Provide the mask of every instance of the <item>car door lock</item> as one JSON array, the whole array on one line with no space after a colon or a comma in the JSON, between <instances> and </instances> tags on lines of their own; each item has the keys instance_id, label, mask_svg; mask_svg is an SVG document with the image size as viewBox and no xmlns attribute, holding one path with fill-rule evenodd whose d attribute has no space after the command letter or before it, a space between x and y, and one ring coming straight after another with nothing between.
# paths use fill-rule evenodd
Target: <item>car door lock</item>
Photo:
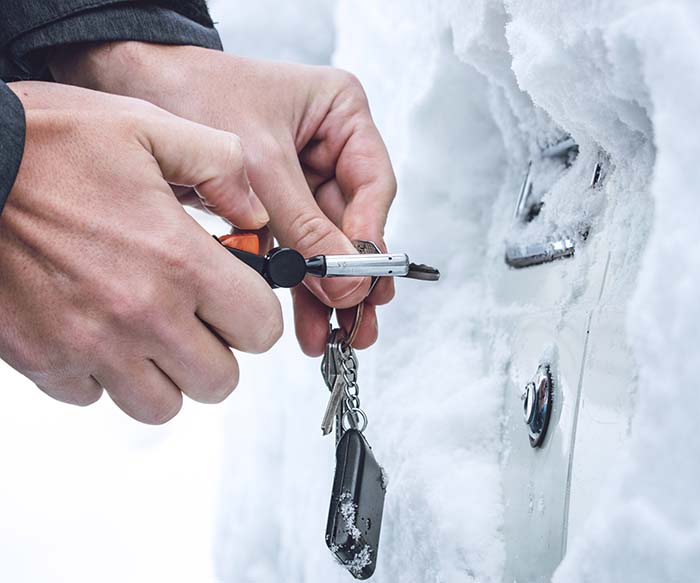
<instances>
[{"instance_id":1,"label":"car door lock","mask_svg":"<svg viewBox=\"0 0 700 583\"><path fill-rule=\"evenodd\" d=\"M550 364L541 364L532 380L526 385L522 393L524 422L528 427L528 434L531 447L536 448L541 446L546 435L550 419L553 399L553 390Z\"/></svg>"}]
</instances>

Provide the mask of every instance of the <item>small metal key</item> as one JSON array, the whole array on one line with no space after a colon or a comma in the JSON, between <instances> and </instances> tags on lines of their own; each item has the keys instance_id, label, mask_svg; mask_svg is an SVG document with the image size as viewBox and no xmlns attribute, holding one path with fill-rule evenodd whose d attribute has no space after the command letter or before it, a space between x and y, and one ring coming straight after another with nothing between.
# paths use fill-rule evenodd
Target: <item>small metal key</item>
<instances>
[{"instance_id":1,"label":"small metal key","mask_svg":"<svg viewBox=\"0 0 700 583\"><path fill-rule=\"evenodd\" d=\"M332 391L338 371L338 343L344 340L344 335L342 330L338 329L331 329L326 345L321 364L321 372L328 389Z\"/></svg>"},{"instance_id":2,"label":"small metal key","mask_svg":"<svg viewBox=\"0 0 700 583\"><path fill-rule=\"evenodd\" d=\"M342 375L337 375L334 385L331 390L331 394L322 421L321 429L324 436L330 434L333 428L338 412L341 407L343 399L345 396L345 382Z\"/></svg>"},{"instance_id":3,"label":"small metal key","mask_svg":"<svg viewBox=\"0 0 700 583\"><path fill-rule=\"evenodd\" d=\"M332 329L328 339L322 362L322 373L326 384L331 393L327 407L321 423L322 435L328 435L333 430L333 425L337 410L340 406L345 393L345 384L344 377L341 373L342 365L340 361L342 346L345 336L344 332L340 329Z\"/></svg>"},{"instance_id":4,"label":"small metal key","mask_svg":"<svg viewBox=\"0 0 700 583\"><path fill-rule=\"evenodd\" d=\"M337 429L336 436L339 441L344 427L341 425L346 419L350 427L357 428L361 425L363 430L367 423L365 413L360 410L359 389L357 382L358 363L354 349L343 340L346 336L342 329L332 329L324 357L326 362L322 364L324 379L331 393L322 421L322 435L328 435L333 430L334 420ZM334 385L329 385L332 380Z\"/></svg>"}]
</instances>

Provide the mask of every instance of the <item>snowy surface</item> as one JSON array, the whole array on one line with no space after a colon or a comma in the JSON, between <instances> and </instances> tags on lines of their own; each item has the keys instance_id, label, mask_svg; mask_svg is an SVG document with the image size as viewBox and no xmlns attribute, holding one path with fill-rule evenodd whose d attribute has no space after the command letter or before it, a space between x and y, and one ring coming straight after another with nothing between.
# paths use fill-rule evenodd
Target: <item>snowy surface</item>
<instances>
[{"instance_id":1,"label":"snowy surface","mask_svg":"<svg viewBox=\"0 0 700 583\"><path fill-rule=\"evenodd\" d=\"M398 172L400 190L387 235L391 245L442 267L445 281L430 290L400 281L397 301L382 312L379 346L362 356L361 386L372 422L368 437L391 477L376 581L499 581L503 575L505 546L502 537L501 429L503 400L511 339L501 323L532 310L528 305L504 305L498 288L504 241L510 233L512 207L526 161L544 146L571 134L581 147L578 166L548 194L540 228L588 225L612 250L604 301L611 306L629 306L628 340L641 367L624 372L620 390L635 393L639 411L632 411L628 463L600 486L602 499L580 531L570 532L569 553L556 577L556 581L692 581L699 567L696 468L698 440L692 435L693 422L682 411L697 410L692 373L697 366L697 256L690 217L700 217L692 190L699 182L692 162L697 140L681 121L696 119L695 60L697 9L689 2L615 2L439 1L426 2L341 0L337 6L335 63L356 73L365 84L376 119L387 141ZM313 413L322 409L316 372L297 363L291 371L270 373L284 384L283 394L274 389L259 397L267 417L273 400L282 400L273 416L275 428L255 429L257 447L245 452L235 446L250 433L250 423L233 432L232 460L221 532L219 564L226 581L344 581L348 576L329 566L320 541L330 477L330 444L320 447ZM558 300L562 321L585 302L590 277L601 268L594 241L561 269L565 292ZM608 153L612 169L603 194L584 200L574 195L584 170L591 167L600 148ZM251 511L248 485L237 479L236 464L255 468L266 488L265 501Z\"/></svg>"},{"instance_id":2,"label":"snowy surface","mask_svg":"<svg viewBox=\"0 0 700 583\"><path fill-rule=\"evenodd\" d=\"M580 169L590 164L600 147L608 153L613 170L600 196L582 200L574 195L578 165L546 195L540 230L560 225L591 225L594 240L561 269L562 292L555 305L563 320L582 306L590 277L601 267L594 250L597 236L614 248L605 300L628 310L627 339L639 364L624 376L637 403L624 463L601 488L601 498L585 524L570 537L568 553L554 578L559 583L623 581L687 583L700 573L700 496L696 493L700 444L696 430L700 399L696 372L700 364L700 246L696 234L700 213L697 121L700 117L700 7L691 0L601 0L573 3L560 0L360 0L237 3L211 2L228 51L319 64L329 60L356 73L366 86L375 118L389 146L399 179L399 193L387 232L390 247L440 267L445 279L435 286L400 280L395 302L380 311L381 336L377 346L359 355L361 397L371 422L366 434L389 479L376 582L500 582L506 561L502 469L507 450L502 439L511 337L504 323L533 311L530 305L504 302L500 277L516 194L526 162L542 147L570 133L581 146ZM0 437L3 465L0 495L0 580L16 583L42 581L284 583L348 582L349 576L333 560L323 541L334 459L332 439L320 437L319 426L327 395L315 360L302 357L290 329L269 355L243 358L241 386L223 407L187 405L176 420L161 428L144 427L127 419L106 399L86 411L52 402L6 366L0 369ZM281 294L289 323L290 302Z\"/></svg>"}]
</instances>

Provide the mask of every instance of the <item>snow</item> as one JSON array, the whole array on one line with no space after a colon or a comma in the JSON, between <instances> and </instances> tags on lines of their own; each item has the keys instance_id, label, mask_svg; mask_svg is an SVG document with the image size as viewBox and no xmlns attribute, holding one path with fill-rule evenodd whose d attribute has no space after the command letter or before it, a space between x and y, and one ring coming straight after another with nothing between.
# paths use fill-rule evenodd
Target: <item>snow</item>
<instances>
[{"instance_id":1,"label":"snow","mask_svg":"<svg viewBox=\"0 0 700 583\"><path fill-rule=\"evenodd\" d=\"M575 166L546 196L541 230L564 226L589 227L613 247L603 301L630 306L628 339L642 368L627 371L627 390L639 392L627 457L632 469L622 470L600 488L608 493L580 532L571 532L570 552L556 576L558 581L640 580L688 581L697 570L696 473L691 462L697 453L687 413L697 359L693 330L699 319L692 297L698 290L697 261L688 217L699 215L688 185L699 184L691 162L696 141L681 120L695 119L694 60L677 61L684 47L698 47L691 25L697 10L691 3L604 1L580 3L483 0L426 2L342 0L337 5L335 63L356 73L366 86L375 118L389 146L399 177L399 195L387 232L391 246L442 268L445 280L435 288L399 281L396 301L381 312L382 335L378 347L360 355L362 398L370 418L369 439L393 480L387 501L376 581L499 581L503 575L504 556L501 466L509 452L502 441L503 403L511 339L502 327L506 315L528 313L530 306L502 303L498 288L504 242L511 232L512 205L526 165L545 146L572 135L581 148ZM307 407L320 411L318 371L296 364L285 378L275 433L263 445L281 456L258 473L281 487L281 497L261 528L246 520L245 532L267 530L274 524L282 531L272 546L223 533L219 566L249 581L340 581L345 574L328 571L318 544L331 470L330 443L324 456L315 436L307 429ZM600 263L594 242L579 247L575 262L560 267L569 290L557 302L563 318L579 309ZM609 169L603 192L578 196L602 150ZM244 499L228 501L224 524L239 519ZM675 506L692 509L687 525L661 511ZM235 570L255 553L256 574ZM243 452L236 448L236 462L260 455L261 449ZM646 241L651 231L678 234L670 239ZM531 500L538 512L548 511L542 495ZM250 429L248 424L229 439L236 445ZM661 538L653 553L643 537ZM682 475L669 486L670 467ZM664 472L648 472L662 460ZM667 379L660 391L652 378ZM270 402L272 394L265 390L260 402ZM228 490L243 496L244 485ZM666 501L663 486L675 493ZM647 526L646 535L629 536ZM664 223L660 200L669 214ZM669 267L676 278L662 276ZM676 30L686 33L670 42Z\"/></svg>"},{"instance_id":2,"label":"snow","mask_svg":"<svg viewBox=\"0 0 700 583\"><path fill-rule=\"evenodd\" d=\"M371 562L371 549L369 545L365 545L350 562L344 565L352 574L357 576L361 574L364 568L368 566Z\"/></svg>"},{"instance_id":3,"label":"snow","mask_svg":"<svg viewBox=\"0 0 700 583\"><path fill-rule=\"evenodd\" d=\"M345 531L356 541L360 539L361 533L356 523L356 511L357 509L355 504L352 500L351 494L348 491L340 495L340 503L339 510L345 524Z\"/></svg>"},{"instance_id":4,"label":"snow","mask_svg":"<svg viewBox=\"0 0 700 583\"><path fill-rule=\"evenodd\" d=\"M561 289L554 306L563 322L589 300L591 281L602 265L595 246L603 239L612 247L602 301L627 310L627 337L615 340L631 346L637 364L624 376L635 401L628 443L587 521L570 534L567 555L553 578L556 583L623 581L684 583L695 580L700 567L700 498L697 493L700 441L697 437L700 263L698 138L693 122L700 118L700 6L690 0L601 0L573 3L560 0L308 0L289 4L272 0L233 4L219 0L211 3L227 49L244 54L315 63L333 62L356 73L366 86L375 119L387 141L399 178L399 194L386 232L391 249L440 268L444 276L439 284L399 280L396 301L381 310L378 346L358 354L362 371L358 379L374 454L390 476L375 582L501 582L507 561L503 469L509 454L504 407L510 388L511 336L507 323L535 309L502 290L503 251L512 230L513 206L527 164L542 148L571 134L581 148L573 167L545 193L541 221L525 228L533 238L562 227L591 226L592 239L578 246L575 259L560 263ZM303 357L289 331L269 355L241 357L241 386L221 408L187 404L178 418L164 427L148 428L125 419L107 399L86 411L52 402L14 372L0 367L0 443L5 444L0 492L0 579L14 581L215 581L243 583L349 581L349 574L335 563L323 540L333 475L334 439L320 437L319 426L328 395L316 361ZM601 150L609 156L610 172L601 191L582 198L580 186ZM550 512L543 496L530 497L533 511ZM291 322L291 302L282 293L286 322ZM215 220L199 217L210 230L221 231Z\"/></svg>"},{"instance_id":5,"label":"snow","mask_svg":"<svg viewBox=\"0 0 700 583\"><path fill-rule=\"evenodd\" d=\"M22 376L3 365L0 369L0 434L2 469L0 489L0 580L15 583L69 583L98 581L108 583L162 581L210 583L216 580L210 551L214 543L214 520L223 441L222 410L190 403L172 424L159 428L142 425L126 417L107 397L87 410L52 401Z\"/></svg>"},{"instance_id":6,"label":"snow","mask_svg":"<svg viewBox=\"0 0 700 583\"><path fill-rule=\"evenodd\" d=\"M696 156L699 143L691 121L698 119L700 86L697 75L700 64L699 6L692 2L647 2L639 4L605 32L605 39L627 90L637 98L649 117L656 154L651 190L654 200L654 224L639 278L639 283L628 310L630 339L640 364L638 404L626 463L608 489L604 501L600 504L582 536L571 549L554 580L569 583L589 581L684 582L697 580L700 569L700 499L697 488L700 447L697 431L697 412L700 408L697 379L700 311L697 300L700 283L700 244L697 237L700 202L696 192L700 177ZM584 560L595 555L596 561ZM636 63L636 71L628 63Z\"/></svg>"}]
</instances>

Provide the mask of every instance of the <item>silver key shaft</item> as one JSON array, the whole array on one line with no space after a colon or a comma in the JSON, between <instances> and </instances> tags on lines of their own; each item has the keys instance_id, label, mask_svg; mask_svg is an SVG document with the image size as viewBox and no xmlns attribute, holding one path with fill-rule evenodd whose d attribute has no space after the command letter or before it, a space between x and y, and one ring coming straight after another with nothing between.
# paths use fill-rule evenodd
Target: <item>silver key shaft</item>
<instances>
[{"instance_id":1,"label":"silver key shaft","mask_svg":"<svg viewBox=\"0 0 700 583\"><path fill-rule=\"evenodd\" d=\"M439 270L426 265L411 263L407 253L395 254L320 255L306 259L307 275L321 278L326 277L404 277L432 281L437 281L440 276Z\"/></svg>"},{"instance_id":2,"label":"silver key shaft","mask_svg":"<svg viewBox=\"0 0 700 583\"><path fill-rule=\"evenodd\" d=\"M338 374L335 378L335 380L325 412L322 421L321 428L323 436L330 434L333 429L334 423L338 412L341 406L343 400L345 389L345 382L342 374Z\"/></svg>"},{"instance_id":3,"label":"silver key shaft","mask_svg":"<svg viewBox=\"0 0 700 583\"><path fill-rule=\"evenodd\" d=\"M357 276L368 276L372 277L391 276L404 276L408 274L410 261L406 254L359 254L355 255L325 255L326 272L324 277Z\"/></svg>"}]
</instances>

